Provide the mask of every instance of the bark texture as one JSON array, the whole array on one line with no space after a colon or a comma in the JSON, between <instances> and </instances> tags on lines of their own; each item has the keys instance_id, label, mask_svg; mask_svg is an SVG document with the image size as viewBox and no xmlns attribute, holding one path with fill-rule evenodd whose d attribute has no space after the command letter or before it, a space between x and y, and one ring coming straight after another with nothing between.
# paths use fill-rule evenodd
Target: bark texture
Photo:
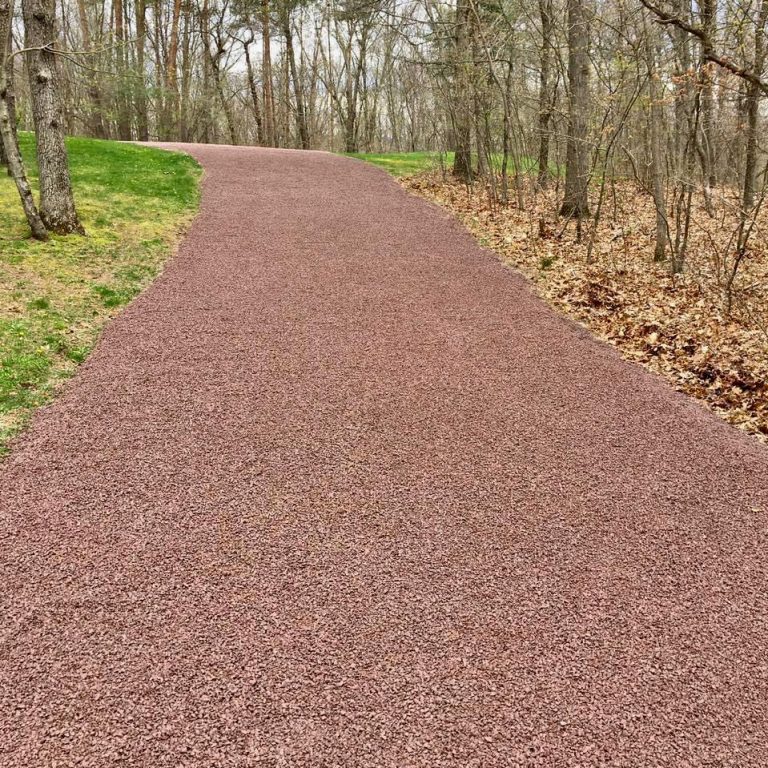
<instances>
[{"instance_id":1,"label":"bark texture","mask_svg":"<svg viewBox=\"0 0 768 768\"><path fill-rule=\"evenodd\" d=\"M54 50L56 38L55 33L55 0L21 0L25 29L26 52L33 118L37 139L37 155L40 184L40 215L47 229L59 234L85 233L76 213L70 177L67 153L65 145L62 112L57 86L56 60Z\"/></svg>"},{"instance_id":2,"label":"bark texture","mask_svg":"<svg viewBox=\"0 0 768 768\"><path fill-rule=\"evenodd\" d=\"M139 141L148 141L149 137L146 86L144 81L145 59L146 21L146 0L136 0L136 29L138 41L136 48L136 67L138 78L136 84L136 105L137 137Z\"/></svg>"},{"instance_id":3,"label":"bark texture","mask_svg":"<svg viewBox=\"0 0 768 768\"><path fill-rule=\"evenodd\" d=\"M553 47L551 38L553 34L553 7L552 0L539 0L539 12L542 35L542 42L539 79L539 111L538 118L539 142L537 183L543 188L549 180L549 154L551 131L551 122L554 109L554 89L551 82L553 55Z\"/></svg>"},{"instance_id":4,"label":"bark texture","mask_svg":"<svg viewBox=\"0 0 768 768\"><path fill-rule=\"evenodd\" d=\"M456 12L454 96L453 125L454 152L453 175L467 181L472 180L471 151L472 100L471 89L471 77L469 71L471 64L471 9L468 0L458 0Z\"/></svg>"},{"instance_id":5,"label":"bark texture","mask_svg":"<svg viewBox=\"0 0 768 768\"><path fill-rule=\"evenodd\" d=\"M24 212L33 235L36 239L47 240L48 232L40 217L24 168L22 158L19 149L15 125L15 116L12 109L13 99L9 97L13 75L12 61L9 56L11 50L13 6L12 0L0 0L0 75L0 145L3 161L7 165L9 173L15 182Z\"/></svg>"},{"instance_id":6,"label":"bark texture","mask_svg":"<svg viewBox=\"0 0 768 768\"><path fill-rule=\"evenodd\" d=\"M287 9L283 9L281 21L286 47L286 55L288 59L296 104L296 125L300 143L301 149L310 149L310 142L305 110L303 87L297 68L293 40L290 16Z\"/></svg>"},{"instance_id":7,"label":"bark texture","mask_svg":"<svg viewBox=\"0 0 768 768\"><path fill-rule=\"evenodd\" d=\"M589 171L588 121L590 104L589 83L590 66L589 57L589 28L587 11L585 0L568 0L568 37L569 123L567 141L566 172L565 194L561 209L561 215L583 218L589 215L588 195Z\"/></svg>"}]
</instances>

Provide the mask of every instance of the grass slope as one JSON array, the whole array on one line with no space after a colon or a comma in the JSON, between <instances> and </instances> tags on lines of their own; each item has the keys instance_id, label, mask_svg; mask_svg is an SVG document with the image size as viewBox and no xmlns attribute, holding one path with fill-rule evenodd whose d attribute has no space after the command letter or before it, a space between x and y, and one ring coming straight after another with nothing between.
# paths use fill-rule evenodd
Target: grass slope
<instances>
[{"instance_id":1,"label":"grass slope","mask_svg":"<svg viewBox=\"0 0 768 768\"><path fill-rule=\"evenodd\" d=\"M347 156L360 159L383 168L396 177L413 175L427 171L445 169L450 170L455 156L453 152L440 153L436 152L411 152L407 153L347 153ZM538 167L536 160L530 157L522 157L519 170L525 173L535 172ZM492 161L496 170L500 171L502 163L502 156L494 153ZM508 174L513 175L516 169L513 159L508 158ZM553 163L550 171L555 174L563 172ZM476 163L476 158L473 154L473 163Z\"/></svg>"},{"instance_id":2,"label":"grass slope","mask_svg":"<svg viewBox=\"0 0 768 768\"><path fill-rule=\"evenodd\" d=\"M142 290L157 273L198 206L199 166L188 156L129 144L77 138L67 140L77 206L88 236L53 237L47 244L30 239L13 182L0 174L0 456L6 450L8 440L22 428L33 409L49 401L58 386L86 358L106 320ZM37 171L34 159L34 135L22 134L20 138L27 169L35 184Z\"/></svg>"},{"instance_id":3,"label":"grass slope","mask_svg":"<svg viewBox=\"0 0 768 768\"><path fill-rule=\"evenodd\" d=\"M439 169L441 165L449 169L453 162L453 153L423 152L410 152L408 153L347 153L347 156L363 160L383 168L395 176L404 176L411 175L428 170Z\"/></svg>"}]
</instances>

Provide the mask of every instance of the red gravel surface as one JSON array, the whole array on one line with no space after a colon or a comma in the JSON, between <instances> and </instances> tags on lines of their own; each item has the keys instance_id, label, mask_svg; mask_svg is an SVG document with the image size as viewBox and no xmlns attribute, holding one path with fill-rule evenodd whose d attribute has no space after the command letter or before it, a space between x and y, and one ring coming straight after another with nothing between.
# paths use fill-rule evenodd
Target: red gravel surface
<instances>
[{"instance_id":1,"label":"red gravel surface","mask_svg":"<svg viewBox=\"0 0 768 768\"><path fill-rule=\"evenodd\" d=\"M362 163L319 153L190 146L206 169L202 212L163 277L110 325L96 350L56 404L40 412L1 470L0 766L9 767L357 766L364 768L531 766L767 766L768 758L768 452L545 307L524 284L438 209L406 194L381 172Z\"/></svg>"}]
</instances>

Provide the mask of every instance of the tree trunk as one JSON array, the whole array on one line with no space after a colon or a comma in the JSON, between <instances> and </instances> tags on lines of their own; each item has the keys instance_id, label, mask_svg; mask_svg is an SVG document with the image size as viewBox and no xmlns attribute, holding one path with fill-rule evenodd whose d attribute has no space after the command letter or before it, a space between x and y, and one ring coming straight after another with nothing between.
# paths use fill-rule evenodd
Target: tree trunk
<instances>
[{"instance_id":1,"label":"tree trunk","mask_svg":"<svg viewBox=\"0 0 768 768\"><path fill-rule=\"evenodd\" d=\"M290 146L291 128L291 83L290 74L287 56L281 56L281 71L280 80L282 84L283 91L281 100L280 115L281 119L277 121L281 126L282 130L278 132L276 145L286 147Z\"/></svg>"},{"instance_id":2,"label":"tree trunk","mask_svg":"<svg viewBox=\"0 0 768 768\"><path fill-rule=\"evenodd\" d=\"M355 153L359 151L357 135L358 131L357 118L357 92L353 70L353 41L354 31L351 24L347 21L348 37L342 48L343 62L344 60L343 70L345 74L344 91L344 109L341 116L344 131L345 153ZM363 55L361 50L359 56Z\"/></svg>"},{"instance_id":3,"label":"tree trunk","mask_svg":"<svg viewBox=\"0 0 768 768\"><path fill-rule=\"evenodd\" d=\"M37 155L40 185L40 215L47 229L59 234L76 233L85 234L76 213L69 171L68 159L64 139L62 111L58 92L55 54L49 49L55 42L55 0L21 0L25 29L26 60L29 79L32 111L37 140Z\"/></svg>"},{"instance_id":4,"label":"tree trunk","mask_svg":"<svg viewBox=\"0 0 768 768\"><path fill-rule=\"evenodd\" d=\"M167 133L165 123L165 86L165 68L163 62L163 30L162 7L160 0L153 0L154 44L153 56L154 60L154 82L155 102L154 106L155 128L155 135L161 139L167 139Z\"/></svg>"},{"instance_id":5,"label":"tree trunk","mask_svg":"<svg viewBox=\"0 0 768 768\"><path fill-rule=\"evenodd\" d=\"M758 125L761 90L756 82L748 82L746 90L746 98L744 104L746 123L744 181L742 199L742 218L750 214L755 203L756 187L756 178L758 147ZM765 47L765 29L768 18L768 0L760 0L754 42L754 70L758 73L762 73L765 63L766 54Z\"/></svg>"},{"instance_id":6,"label":"tree trunk","mask_svg":"<svg viewBox=\"0 0 768 768\"><path fill-rule=\"evenodd\" d=\"M103 139L109 137L104 121L103 99L97 77L97 73L91 67L84 72L89 103L87 110L87 130L94 137ZM84 50L89 52L92 48L92 43L89 24L84 0L77 0L78 13Z\"/></svg>"},{"instance_id":7,"label":"tree trunk","mask_svg":"<svg viewBox=\"0 0 768 768\"><path fill-rule=\"evenodd\" d=\"M589 216L588 193L589 171L589 148L587 143L589 108L589 28L585 0L568 0L568 32L569 124L567 142L565 196L560 211L561 215L574 217L578 219Z\"/></svg>"},{"instance_id":8,"label":"tree trunk","mask_svg":"<svg viewBox=\"0 0 768 768\"><path fill-rule=\"evenodd\" d=\"M553 53L553 46L551 38L553 34L553 13L552 0L539 0L539 10L542 33L542 43L540 63L538 125L539 133L539 142L537 184L542 188L546 186L550 178L549 165L550 126L554 109L553 98L554 89L550 83Z\"/></svg>"},{"instance_id":9,"label":"tree trunk","mask_svg":"<svg viewBox=\"0 0 768 768\"><path fill-rule=\"evenodd\" d=\"M181 9L181 0L173 0L173 4L170 35L165 70L165 81L167 86L165 128L165 134L169 139L178 138L179 132L179 101L178 78L177 74L178 60L179 25ZM207 44L207 37L203 43Z\"/></svg>"},{"instance_id":10,"label":"tree trunk","mask_svg":"<svg viewBox=\"0 0 768 768\"><path fill-rule=\"evenodd\" d=\"M12 28L13 6L12 0L0 0L0 50L2 66L0 66L0 144L2 148L4 160L16 185L23 209L34 238L45 241L48 237L48 232L38 212L30 186L24 170L22 158L19 149L15 127L15 117L9 104L9 94L13 73L12 59L9 58L12 42Z\"/></svg>"},{"instance_id":11,"label":"tree trunk","mask_svg":"<svg viewBox=\"0 0 768 768\"><path fill-rule=\"evenodd\" d=\"M238 143L233 114L230 101L227 98L224 88L224 78L221 72L220 62L225 50L219 45L215 55L211 54L209 50L211 66L218 95L224 112L230 143L237 146Z\"/></svg>"},{"instance_id":12,"label":"tree trunk","mask_svg":"<svg viewBox=\"0 0 768 768\"><path fill-rule=\"evenodd\" d=\"M756 85L749 83L746 90L747 92L745 102L746 123L744 181L742 199L742 208L745 213L751 211L754 204L756 187L755 181L757 158L757 139L759 108L759 90Z\"/></svg>"},{"instance_id":13,"label":"tree trunk","mask_svg":"<svg viewBox=\"0 0 768 768\"><path fill-rule=\"evenodd\" d=\"M687 165L687 160L692 110L691 88L690 77L691 61L690 42L687 33L679 29L675 29L671 32L674 43L676 69L674 78L675 86L675 132L674 141L675 151L674 164L678 177L683 174ZM689 15L690 3L685 0L674 0L673 5L676 15L687 22Z\"/></svg>"},{"instance_id":14,"label":"tree trunk","mask_svg":"<svg viewBox=\"0 0 768 768\"><path fill-rule=\"evenodd\" d=\"M183 4L182 11L182 19L183 23L182 40L181 79L179 113L179 134L181 141L187 142L192 140L190 121L190 98L192 79L193 58L191 54L191 38L193 33L192 4L188 2Z\"/></svg>"},{"instance_id":15,"label":"tree trunk","mask_svg":"<svg viewBox=\"0 0 768 768\"><path fill-rule=\"evenodd\" d=\"M136 83L137 87L136 100L137 137L139 141L149 141L146 85L145 80L145 56L146 34L146 0L136 0L136 30L137 34L136 51L136 64L137 70Z\"/></svg>"},{"instance_id":16,"label":"tree trunk","mask_svg":"<svg viewBox=\"0 0 768 768\"><path fill-rule=\"evenodd\" d=\"M123 0L114 0L115 30L116 45L115 49L117 65L117 109L118 135L120 140L128 141L132 138L131 131L131 119L129 102L126 90L126 39L124 25L124 9Z\"/></svg>"},{"instance_id":17,"label":"tree trunk","mask_svg":"<svg viewBox=\"0 0 768 768\"><path fill-rule=\"evenodd\" d=\"M0 64L4 71L5 79L4 90L2 98L5 104L8 126L12 135L13 143L17 145L17 134L14 77L14 59L10 56L13 46L12 20L13 12L13 0L0 0L0 51L4 51ZM0 142L0 166L8 166L9 172L12 174L4 142Z\"/></svg>"},{"instance_id":18,"label":"tree trunk","mask_svg":"<svg viewBox=\"0 0 768 768\"><path fill-rule=\"evenodd\" d=\"M201 138L203 143L210 143L211 118L210 101L211 96L210 81L211 74L210 57L207 52L203 56L202 64L203 84L203 101L202 108L203 114ZM201 39L205 48L209 45L209 35L210 13L208 0L203 0L202 7L199 14L199 23Z\"/></svg>"},{"instance_id":19,"label":"tree trunk","mask_svg":"<svg viewBox=\"0 0 768 768\"><path fill-rule=\"evenodd\" d=\"M294 95L296 103L296 125L302 149L310 149L310 144L305 112L304 97L302 83L297 71L293 41L290 16L288 9L284 7L282 14L283 33L286 44L286 50L290 71L290 75L294 88Z\"/></svg>"},{"instance_id":20,"label":"tree trunk","mask_svg":"<svg viewBox=\"0 0 768 768\"><path fill-rule=\"evenodd\" d=\"M8 170L16 185L24 213L34 238L40 240L48 240L48 231L40 216L35 203L32 191L25 172L17 138L13 130L6 99L5 99L8 81L7 72L3 69L0 73L0 130L3 153Z\"/></svg>"},{"instance_id":21,"label":"tree trunk","mask_svg":"<svg viewBox=\"0 0 768 768\"><path fill-rule=\"evenodd\" d=\"M346 92L347 109L344 118L345 152L350 153L354 153L358 152L357 136L356 113L356 105L353 91L353 87L348 80Z\"/></svg>"},{"instance_id":22,"label":"tree trunk","mask_svg":"<svg viewBox=\"0 0 768 768\"><path fill-rule=\"evenodd\" d=\"M248 83L252 101L252 106L257 132L257 142L260 146L264 142L263 123L259 101L259 97L252 64L249 47L252 39L242 43L245 57Z\"/></svg>"},{"instance_id":23,"label":"tree trunk","mask_svg":"<svg viewBox=\"0 0 768 768\"><path fill-rule=\"evenodd\" d=\"M275 146L275 128L274 99L272 87L272 66L270 42L270 19L269 0L262 0L262 24L263 58L262 68L265 141L266 146Z\"/></svg>"},{"instance_id":24,"label":"tree trunk","mask_svg":"<svg viewBox=\"0 0 768 768\"><path fill-rule=\"evenodd\" d=\"M649 112L650 160L651 193L656 211L656 230L654 250L654 260L658 262L665 260L669 234L664 191L663 171L664 167L661 143L661 134L663 126L663 110L658 85L660 78L657 63L657 40L655 30L650 30L644 13L643 22L645 35L646 63L648 78L648 89L650 105Z\"/></svg>"},{"instance_id":25,"label":"tree trunk","mask_svg":"<svg viewBox=\"0 0 768 768\"><path fill-rule=\"evenodd\" d=\"M701 114L703 145L702 158L702 166L707 206L711 211L711 191L717 184L714 125L713 75L714 65L708 62L702 55L699 67L699 76L701 91ZM717 9L716 0L701 0L701 23L704 33L711 42L714 38Z\"/></svg>"},{"instance_id":26,"label":"tree trunk","mask_svg":"<svg viewBox=\"0 0 768 768\"><path fill-rule=\"evenodd\" d=\"M471 20L471 8L469 0L457 0L456 15L455 47L454 51L455 65L453 108L452 112L454 153L453 174L458 178L469 182L472 178L471 149L472 98L471 91L471 36L470 32Z\"/></svg>"}]
</instances>

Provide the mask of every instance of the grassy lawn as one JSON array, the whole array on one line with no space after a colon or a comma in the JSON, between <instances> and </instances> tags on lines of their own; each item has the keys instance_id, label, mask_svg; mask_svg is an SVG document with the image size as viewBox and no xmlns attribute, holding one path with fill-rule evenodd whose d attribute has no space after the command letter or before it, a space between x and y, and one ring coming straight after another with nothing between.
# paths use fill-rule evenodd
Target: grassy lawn
<instances>
[{"instance_id":1,"label":"grassy lawn","mask_svg":"<svg viewBox=\"0 0 768 768\"><path fill-rule=\"evenodd\" d=\"M383 168L395 176L409 176L425 171L440 169L441 165L447 169L452 167L454 156L453 152L440 153L436 152L412 152L408 153L346 153L350 157L355 157ZM521 162L521 170L526 173L533 172L537 169L538 165L534 158L524 157ZM494 154L493 161L496 170L500 170L503 156ZM508 164L508 174L513 174L515 170L513 159L509 157ZM553 165L552 172L558 173L557 166ZM475 158L472 163L477 163Z\"/></svg>"},{"instance_id":2,"label":"grassy lawn","mask_svg":"<svg viewBox=\"0 0 768 768\"><path fill-rule=\"evenodd\" d=\"M157 273L197 208L199 168L190 157L149 148L73 137L68 143L76 203L88 236L53 237L47 244L30 240L14 184L4 173L0 174L0 456L5 450L9 439L22 428L34 408L49 401L58 386L86 358L106 320L141 291ZM21 144L28 172L35 183L34 135L21 133Z\"/></svg>"}]
</instances>

